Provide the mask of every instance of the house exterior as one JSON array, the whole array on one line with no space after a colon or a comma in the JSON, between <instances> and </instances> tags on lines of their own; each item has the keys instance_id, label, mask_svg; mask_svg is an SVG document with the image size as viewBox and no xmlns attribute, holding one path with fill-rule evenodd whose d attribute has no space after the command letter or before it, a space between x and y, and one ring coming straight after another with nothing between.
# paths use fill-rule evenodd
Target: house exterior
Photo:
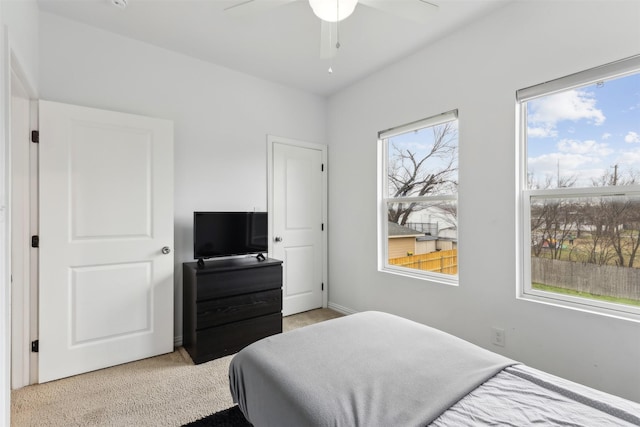
<instances>
[{"instance_id":1,"label":"house exterior","mask_svg":"<svg viewBox=\"0 0 640 427\"><path fill-rule=\"evenodd\" d=\"M425 252L417 252L418 248L417 241L418 238L425 235L417 231L408 227L402 226L396 223L390 222L388 224L388 256L390 259L412 255L419 253L427 253Z\"/></svg>"},{"instance_id":2,"label":"house exterior","mask_svg":"<svg viewBox=\"0 0 640 427\"><path fill-rule=\"evenodd\" d=\"M455 234L455 230L443 229L440 233L448 235L444 237L422 233L410 227L397 224L398 223L388 222L388 255L389 259L429 253L441 250L448 250L457 249L457 238Z\"/></svg>"},{"instance_id":3,"label":"house exterior","mask_svg":"<svg viewBox=\"0 0 640 427\"><path fill-rule=\"evenodd\" d=\"M440 249L439 244L440 246L440 241L438 237L429 235L424 235L416 238L416 249L415 254L422 254L434 252Z\"/></svg>"},{"instance_id":4,"label":"house exterior","mask_svg":"<svg viewBox=\"0 0 640 427\"><path fill-rule=\"evenodd\" d=\"M437 249L440 250L450 250L458 248L458 233L457 228L452 227L448 227L439 230L438 236Z\"/></svg>"}]
</instances>

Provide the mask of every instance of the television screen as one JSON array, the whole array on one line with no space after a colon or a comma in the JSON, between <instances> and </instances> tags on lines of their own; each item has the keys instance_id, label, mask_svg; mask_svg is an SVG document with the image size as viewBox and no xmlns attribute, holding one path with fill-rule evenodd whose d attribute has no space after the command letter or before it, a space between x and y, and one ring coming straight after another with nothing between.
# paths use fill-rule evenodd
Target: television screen
<instances>
[{"instance_id":1,"label":"television screen","mask_svg":"<svg viewBox=\"0 0 640 427\"><path fill-rule=\"evenodd\" d=\"M194 258L199 259L267 252L268 248L267 238L268 234L267 212L194 212Z\"/></svg>"}]
</instances>

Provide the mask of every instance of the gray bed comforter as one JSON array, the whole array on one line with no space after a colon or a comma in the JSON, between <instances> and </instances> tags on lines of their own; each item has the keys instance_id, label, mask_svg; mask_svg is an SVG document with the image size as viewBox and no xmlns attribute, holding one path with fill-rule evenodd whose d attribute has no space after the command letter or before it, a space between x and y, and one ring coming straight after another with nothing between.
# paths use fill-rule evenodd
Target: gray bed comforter
<instances>
[{"instance_id":1,"label":"gray bed comforter","mask_svg":"<svg viewBox=\"0 0 640 427\"><path fill-rule=\"evenodd\" d=\"M234 357L230 366L230 385L233 398L249 421L257 427L355 426L425 426L475 388L515 362L440 331L406 319L380 312L364 312L324 322L261 340L245 348Z\"/></svg>"},{"instance_id":2,"label":"gray bed comforter","mask_svg":"<svg viewBox=\"0 0 640 427\"><path fill-rule=\"evenodd\" d=\"M527 366L521 364L508 367L468 394L431 423L429 427L453 427L513 426L517 427L537 425L547 427L623 427L640 426L640 404L578 384Z\"/></svg>"}]
</instances>

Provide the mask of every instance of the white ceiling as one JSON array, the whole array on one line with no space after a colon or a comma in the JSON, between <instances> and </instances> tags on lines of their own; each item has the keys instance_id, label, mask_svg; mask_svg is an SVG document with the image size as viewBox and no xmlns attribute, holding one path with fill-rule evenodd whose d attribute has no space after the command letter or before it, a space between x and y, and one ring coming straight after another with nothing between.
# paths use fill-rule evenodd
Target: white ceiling
<instances>
[{"instance_id":1,"label":"white ceiling","mask_svg":"<svg viewBox=\"0 0 640 427\"><path fill-rule=\"evenodd\" d=\"M321 95L329 95L483 16L513 0L433 0L439 7L427 24L417 24L359 4L353 14L339 24L341 48L334 60L320 59L320 21L315 16L306 0L297 1L249 16L231 17L224 9L243 0L128 0L128 6L123 9L113 6L110 0L38 0L40 9L112 32L188 55L245 73ZM388 0L394 2L419 0ZM332 64L333 74L327 73Z\"/></svg>"}]
</instances>

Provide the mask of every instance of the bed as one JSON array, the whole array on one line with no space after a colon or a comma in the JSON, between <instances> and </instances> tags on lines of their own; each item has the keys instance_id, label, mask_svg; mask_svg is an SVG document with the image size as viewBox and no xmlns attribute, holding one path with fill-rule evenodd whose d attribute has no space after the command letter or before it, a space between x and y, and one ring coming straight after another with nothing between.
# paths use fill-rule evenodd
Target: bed
<instances>
[{"instance_id":1,"label":"bed","mask_svg":"<svg viewBox=\"0 0 640 427\"><path fill-rule=\"evenodd\" d=\"M640 404L597 391L534 369L430 327L386 313L372 311L355 314L323 322L264 339L248 346L235 355L230 364L229 372L231 395L248 421L257 427L348 426L440 426L513 425L633 426L640 426Z\"/></svg>"}]
</instances>

